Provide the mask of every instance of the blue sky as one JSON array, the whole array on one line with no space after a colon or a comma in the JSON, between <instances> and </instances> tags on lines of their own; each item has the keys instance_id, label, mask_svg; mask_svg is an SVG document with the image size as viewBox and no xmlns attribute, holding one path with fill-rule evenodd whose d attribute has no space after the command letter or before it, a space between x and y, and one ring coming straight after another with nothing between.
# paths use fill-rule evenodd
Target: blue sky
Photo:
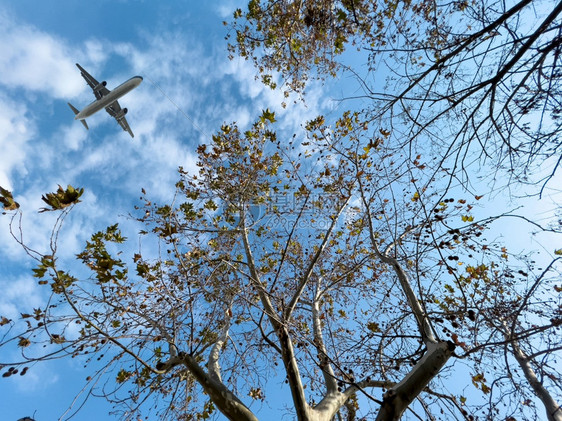
<instances>
[{"instance_id":1,"label":"blue sky","mask_svg":"<svg viewBox=\"0 0 562 421\"><path fill-rule=\"evenodd\" d=\"M254 80L254 70L249 63L239 60L228 61L224 37L228 29L221 24L241 2L230 0L208 2L194 1L115 1L79 2L72 0L46 1L22 0L15 2L0 1L0 186L13 191L24 212L23 225L25 241L42 252L48 243L54 216L35 212L42 207L41 194L69 184L86 188L83 202L73 211L60 240L62 257L71 261L90 234L118 221L130 235L136 228L124 217L137 202L142 187L150 197L162 202L172 198L178 166L194 170L196 145L207 141L223 122L236 121L242 127L249 125L266 107L275 110L281 127L291 133L299 130L301 124L321 113L336 113L334 97L341 97L342 85L311 85L306 105L298 104L283 109L280 105L283 100L281 92L269 90ZM24 416L34 416L37 421L54 420L64 413L89 374L80 361L70 360L35 365L26 375L0 379L0 412L5 420L16 420ZM0 225L0 315L16 319L21 310L43 305L47 297L31 276L32 263L9 236L7 217L1 217ZM89 131L75 121L67 102L81 109L94 99L75 65L76 61L110 89L134 75L144 76L143 83L119 102L129 109L127 119L136 137L132 139L103 111L88 119ZM101 399L90 399L75 420L111 420L110 407ZM545 211L535 205L527 210L531 214Z\"/></svg>"}]
</instances>

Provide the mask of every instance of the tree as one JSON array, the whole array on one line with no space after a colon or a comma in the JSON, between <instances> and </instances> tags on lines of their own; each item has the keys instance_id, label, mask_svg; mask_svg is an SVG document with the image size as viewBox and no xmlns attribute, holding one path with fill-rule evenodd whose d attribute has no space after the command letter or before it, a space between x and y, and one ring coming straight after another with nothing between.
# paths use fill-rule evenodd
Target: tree
<instances>
[{"instance_id":1,"label":"tree","mask_svg":"<svg viewBox=\"0 0 562 421\"><path fill-rule=\"evenodd\" d=\"M421 418L436 417L441 412L461 420L472 416L471 398L447 386L447 378L460 369L454 361L463 356L474 371L466 378L486 395L489 387L468 347L465 356L457 351L466 347L461 332L470 332L483 351L498 346L488 327L479 330L469 325L477 319L469 315L488 305L490 314L503 308L491 299L502 288L501 275L473 277L461 274L487 270L470 262L496 262L501 249L480 237L491 221L476 221L471 214L472 205L465 198L443 198L432 172L425 170L432 160L395 153L383 144L363 148L364 134L370 130L359 114L347 113L329 128L321 117L307 123L307 139L278 140L273 128L275 114L267 111L244 133L235 124L223 126L209 145L199 146L199 174L189 174L181 168L174 203L159 205L144 197L144 204L137 208L142 248L131 251L117 224L95 234L77 257L91 274L59 267L56 241L64 219L80 198L82 190L69 187L44 196L47 211L60 212L48 253L25 249L39 262L34 272L38 282L53 293L48 306L22 314L22 321L1 319L5 332L1 345L21 348L22 361L3 362L5 378L34 361L66 355L84 359L93 372L88 380L91 390L104 383L101 392L121 409L124 419L147 413L151 405L162 419L206 419L217 410L231 420L256 420L251 402L267 400L272 386L283 380L291 395L291 412L300 420L364 419L394 420L409 410ZM515 346L544 333L554 342L555 323L529 331L513 323L501 345ZM5 208L17 220L21 212L10 193L4 190ZM553 280L539 277L536 284L548 290ZM45 344L50 354L33 354ZM521 314L529 310L531 302L521 305ZM382 138L391 134L380 128Z\"/></svg>"},{"instance_id":2,"label":"tree","mask_svg":"<svg viewBox=\"0 0 562 421\"><path fill-rule=\"evenodd\" d=\"M234 16L235 41L230 44L230 51L253 61L266 84L275 85L275 72L279 73L285 89L303 93L310 78L330 78L345 70L356 76L364 94L361 103L365 119L390 130L395 151L408 151L411 161L422 151L430 150L441 161L432 168L435 174L446 175L450 181L441 187L443 198L451 186L458 184L480 196L485 194L477 180L482 178L493 183L494 187L513 188L518 196L542 194L559 169L560 93L560 36L562 7L529 0L509 3L469 2L413 2L321 1L279 2L273 1L249 1L247 12L238 9ZM506 346L517 361L538 396L545 394L538 389L528 365L534 354L523 357L515 340L511 347ZM351 48L360 51L363 68L351 67L343 51ZM376 130L363 141L366 147L378 144L382 140ZM511 338L512 329L496 326L498 334ZM557 348L548 346L538 355L555 355ZM556 304L547 301L554 313L552 320L557 320ZM527 183L541 187L516 191ZM385 89L381 90L380 79L388 75Z\"/></svg>"},{"instance_id":3,"label":"tree","mask_svg":"<svg viewBox=\"0 0 562 421\"><path fill-rule=\"evenodd\" d=\"M503 3L480 1L429 2L424 0L407 2L354 0L336 1L301 1L251 0L245 13L240 8L234 16L235 41L230 44L230 51L253 61L267 84L275 85L274 73L279 72L288 91L303 92L309 79L332 77L344 69L357 76L366 104L365 114L374 121L383 122L392 127L396 142L415 151L428 144L437 145L441 150L442 158L451 169L452 176L468 178L472 172L465 167L479 160L497 166L513 180L525 183L538 183L544 188L555 174L560 164L561 81L560 60L562 28L562 5L530 0ZM350 48L359 50L366 70L350 67L343 52ZM386 89L382 90L380 80L387 74Z\"/></svg>"},{"instance_id":4,"label":"tree","mask_svg":"<svg viewBox=\"0 0 562 421\"><path fill-rule=\"evenodd\" d=\"M370 71L388 57L391 69L405 69L388 79L392 94L375 92L357 71L369 104L362 113L350 110L329 123L321 116L306 123L304 135L276 134L274 114L267 109L249 129L224 124L209 144L198 147L198 174L181 169L174 202L157 205L145 191L136 212L141 246L133 249L117 223L94 234L77 257L83 268L65 264L59 257L59 232L84 191L70 186L45 195L43 211L58 213L46 253L27 247L19 230L22 211L10 191L0 189L2 206L12 217L12 235L37 262L33 275L51 294L48 305L22 313L20 321L0 316L2 347L20 349L21 360L2 362L5 377L25 373L32 362L67 356L82 359L91 371L86 394L100 393L118 406L124 419L154 411L163 419L207 419L218 411L231 420L256 420L255 401L269 401L271 389L285 383L291 413L299 420L367 419L394 420L409 412L420 419L473 419L477 416L537 419L536 396L550 419L560 419L560 373L553 367L560 351L560 264L556 250L542 270L533 263L535 256L517 255L499 241L486 241L485 233L512 217L543 231L560 232L560 222L549 228L507 210L480 217L474 211L484 193L470 183L476 178L471 158L491 158L499 174L509 173L519 182L542 180L534 165L537 158L557 158L560 6L547 11L538 26L525 27L531 1L493 8L483 3L332 1L281 2L251 0L247 12L235 12L236 43L230 51L254 60L265 84L275 87L274 70L286 78L288 88L303 93L309 76L330 77L346 65L336 60L350 44L365 48ZM475 387L472 394L454 380L464 378ZM540 185L544 187L559 164L555 162ZM540 123L531 130L524 116L536 118Z\"/></svg>"}]
</instances>

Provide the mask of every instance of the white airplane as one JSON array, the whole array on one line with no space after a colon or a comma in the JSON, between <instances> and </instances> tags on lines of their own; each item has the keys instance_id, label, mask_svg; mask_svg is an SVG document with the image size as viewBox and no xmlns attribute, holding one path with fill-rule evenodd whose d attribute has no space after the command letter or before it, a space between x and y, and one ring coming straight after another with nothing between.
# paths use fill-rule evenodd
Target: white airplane
<instances>
[{"instance_id":1,"label":"white airplane","mask_svg":"<svg viewBox=\"0 0 562 421\"><path fill-rule=\"evenodd\" d=\"M100 83L77 63L75 64L80 70L82 75L88 84L93 90L96 100L80 111L68 102L68 104L75 114L75 120L80 120L87 130L88 126L85 120L87 118L104 108L111 116L115 118L119 125L133 137L135 137L127 122L125 116L127 112L127 108L122 109L117 100L138 86L144 79L140 76L135 76L120 85L112 91L106 88L106 80Z\"/></svg>"}]
</instances>

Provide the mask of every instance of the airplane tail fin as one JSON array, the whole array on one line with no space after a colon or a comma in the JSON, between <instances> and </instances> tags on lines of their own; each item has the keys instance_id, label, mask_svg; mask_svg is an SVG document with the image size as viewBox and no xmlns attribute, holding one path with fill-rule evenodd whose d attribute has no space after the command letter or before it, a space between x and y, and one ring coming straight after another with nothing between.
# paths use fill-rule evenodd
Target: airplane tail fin
<instances>
[{"instance_id":1,"label":"airplane tail fin","mask_svg":"<svg viewBox=\"0 0 562 421\"><path fill-rule=\"evenodd\" d=\"M68 103L69 107L71 108L75 115L77 115L79 112L72 104ZM85 120L85 119L79 121L83 124L86 129L90 129L89 128Z\"/></svg>"}]
</instances>

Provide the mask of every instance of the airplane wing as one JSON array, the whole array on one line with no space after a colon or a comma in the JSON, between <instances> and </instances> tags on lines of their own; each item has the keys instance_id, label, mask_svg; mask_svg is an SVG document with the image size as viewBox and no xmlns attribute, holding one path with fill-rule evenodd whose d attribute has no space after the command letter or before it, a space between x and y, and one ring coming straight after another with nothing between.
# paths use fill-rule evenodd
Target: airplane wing
<instances>
[{"instance_id":1,"label":"airplane wing","mask_svg":"<svg viewBox=\"0 0 562 421\"><path fill-rule=\"evenodd\" d=\"M117 121L124 131L127 131L134 139L134 135L128 124L127 119L126 121L125 115L127 111L126 109L122 109L118 102L119 101L115 101L107 107L106 106L106 111Z\"/></svg>"},{"instance_id":2,"label":"airplane wing","mask_svg":"<svg viewBox=\"0 0 562 421\"><path fill-rule=\"evenodd\" d=\"M106 83L105 81L100 83L93 77L83 68L76 62L76 66L77 66L81 72L81 74L88 84L92 89L96 98L99 99L107 94L111 91L105 87Z\"/></svg>"}]
</instances>

